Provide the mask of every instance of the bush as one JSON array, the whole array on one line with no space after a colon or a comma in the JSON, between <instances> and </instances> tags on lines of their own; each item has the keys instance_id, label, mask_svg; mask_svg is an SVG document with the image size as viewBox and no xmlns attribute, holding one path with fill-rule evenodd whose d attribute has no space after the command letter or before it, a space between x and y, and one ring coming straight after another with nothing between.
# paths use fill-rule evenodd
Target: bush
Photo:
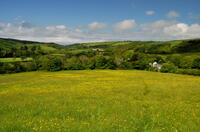
<instances>
[{"instance_id":1,"label":"bush","mask_svg":"<svg viewBox=\"0 0 200 132\"><path fill-rule=\"evenodd\" d=\"M114 62L114 59L110 57L106 56L98 55L100 56L97 56L92 59L94 61L90 61L89 68L90 69L116 69L117 66L116 65Z\"/></svg>"},{"instance_id":2,"label":"bush","mask_svg":"<svg viewBox=\"0 0 200 132\"><path fill-rule=\"evenodd\" d=\"M12 63L4 63L4 66L3 66L6 73L13 73L18 72L18 68L16 64L16 66Z\"/></svg>"},{"instance_id":3,"label":"bush","mask_svg":"<svg viewBox=\"0 0 200 132\"><path fill-rule=\"evenodd\" d=\"M194 58L190 56L185 56L187 57L183 57L180 62L180 67L184 69L191 69L192 67Z\"/></svg>"},{"instance_id":4,"label":"bush","mask_svg":"<svg viewBox=\"0 0 200 132\"><path fill-rule=\"evenodd\" d=\"M194 59L192 66L192 68L200 69L200 58L195 58L197 59Z\"/></svg>"},{"instance_id":5,"label":"bush","mask_svg":"<svg viewBox=\"0 0 200 132\"><path fill-rule=\"evenodd\" d=\"M16 73L25 71L23 67L20 62L10 62L6 63L1 63L0 66L0 72L1 74L6 73Z\"/></svg>"},{"instance_id":6,"label":"bush","mask_svg":"<svg viewBox=\"0 0 200 132\"><path fill-rule=\"evenodd\" d=\"M58 71L62 70L62 63L61 59L57 58L54 58L50 60L49 59L48 68L47 70L50 71Z\"/></svg>"},{"instance_id":7,"label":"bush","mask_svg":"<svg viewBox=\"0 0 200 132\"><path fill-rule=\"evenodd\" d=\"M106 65L107 62L105 57L103 56L98 56L96 57L96 61L95 68L98 69L106 69L105 65Z\"/></svg>"},{"instance_id":8,"label":"bush","mask_svg":"<svg viewBox=\"0 0 200 132\"><path fill-rule=\"evenodd\" d=\"M48 56L39 56L35 58L34 58L33 62L36 64L36 68L39 70L48 70L48 64L50 60Z\"/></svg>"},{"instance_id":9,"label":"bush","mask_svg":"<svg viewBox=\"0 0 200 132\"><path fill-rule=\"evenodd\" d=\"M149 71L158 72L158 68L150 66L147 70Z\"/></svg>"},{"instance_id":10,"label":"bush","mask_svg":"<svg viewBox=\"0 0 200 132\"><path fill-rule=\"evenodd\" d=\"M119 66L120 69L133 69L134 68L132 63L130 62L125 61L121 62L121 64Z\"/></svg>"},{"instance_id":11,"label":"bush","mask_svg":"<svg viewBox=\"0 0 200 132\"><path fill-rule=\"evenodd\" d=\"M164 73L175 73L177 71L177 67L172 63L164 63L162 66L161 70L160 71Z\"/></svg>"},{"instance_id":12,"label":"bush","mask_svg":"<svg viewBox=\"0 0 200 132\"><path fill-rule=\"evenodd\" d=\"M74 63L73 63L66 65L65 65L64 69L67 70L84 70L85 68L82 63L78 62Z\"/></svg>"},{"instance_id":13,"label":"bush","mask_svg":"<svg viewBox=\"0 0 200 132\"><path fill-rule=\"evenodd\" d=\"M24 70L27 71L33 71L37 70L36 64L33 62L22 62L21 64Z\"/></svg>"},{"instance_id":14,"label":"bush","mask_svg":"<svg viewBox=\"0 0 200 132\"><path fill-rule=\"evenodd\" d=\"M74 57L67 59L64 65L64 69L67 70L81 70L85 69L85 66L84 65L78 57Z\"/></svg>"},{"instance_id":15,"label":"bush","mask_svg":"<svg viewBox=\"0 0 200 132\"><path fill-rule=\"evenodd\" d=\"M88 68L92 70L95 69L96 65L95 66L96 63L94 58L93 58L89 60L89 63Z\"/></svg>"},{"instance_id":16,"label":"bush","mask_svg":"<svg viewBox=\"0 0 200 132\"><path fill-rule=\"evenodd\" d=\"M149 68L150 66L148 61L144 59L145 60L139 60L135 62L133 68L134 66L134 69L144 70Z\"/></svg>"},{"instance_id":17,"label":"bush","mask_svg":"<svg viewBox=\"0 0 200 132\"><path fill-rule=\"evenodd\" d=\"M200 70L196 69L178 69L176 73L179 74L185 74L189 75L200 76Z\"/></svg>"},{"instance_id":18,"label":"bush","mask_svg":"<svg viewBox=\"0 0 200 132\"><path fill-rule=\"evenodd\" d=\"M117 66L116 65L114 62L114 59L112 58L107 58L106 61L105 68L108 69L116 69Z\"/></svg>"},{"instance_id":19,"label":"bush","mask_svg":"<svg viewBox=\"0 0 200 132\"><path fill-rule=\"evenodd\" d=\"M17 62L13 63L15 67L14 73L23 72L25 72L26 71L24 67L23 67L21 62Z\"/></svg>"},{"instance_id":20,"label":"bush","mask_svg":"<svg viewBox=\"0 0 200 132\"><path fill-rule=\"evenodd\" d=\"M154 59L155 57L154 61L159 63L160 64L165 63L165 61L162 57L158 55L154 55ZM151 59L151 57L148 57L148 59Z\"/></svg>"},{"instance_id":21,"label":"bush","mask_svg":"<svg viewBox=\"0 0 200 132\"><path fill-rule=\"evenodd\" d=\"M173 54L175 55L171 55L167 57L167 60L172 63L176 66L180 67L180 64L182 58L184 58L180 56L182 55Z\"/></svg>"},{"instance_id":22,"label":"bush","mask_svg":"<svg viewBox=\"0 0 200 132\"><path fill-rule=\"evenodd\" d=\"M1 74L5 73L4 66L3 68L3 63L0 62L0 74Z\"/></svg>"}]
</instances>

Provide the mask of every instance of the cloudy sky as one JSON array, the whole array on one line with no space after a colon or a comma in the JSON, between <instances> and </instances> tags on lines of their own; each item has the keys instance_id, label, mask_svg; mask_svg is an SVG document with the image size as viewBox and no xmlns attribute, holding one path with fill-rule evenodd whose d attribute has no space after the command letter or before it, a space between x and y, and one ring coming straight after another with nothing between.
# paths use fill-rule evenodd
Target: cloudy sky
<instances>
[{"instance_id":1,"label":"cloudy sky","mask_svg":"<svg viewBox=\"0 0 200 132\"><path fill-rule=\"evenodd\" d=\"M54 42L62 44L93 42L120 40L154 40L158 41L163 40L169 40L195 38L200 38L200 0L0 0L0 37L47 42Z\"/></svg>"}]
</instances>

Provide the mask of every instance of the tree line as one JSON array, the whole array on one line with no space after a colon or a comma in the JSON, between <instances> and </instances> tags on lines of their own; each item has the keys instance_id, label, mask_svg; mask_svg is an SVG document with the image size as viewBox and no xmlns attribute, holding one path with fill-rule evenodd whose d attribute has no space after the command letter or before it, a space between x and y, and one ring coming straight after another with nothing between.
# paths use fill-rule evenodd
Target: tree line
<instances>
[{"instance_id":1,"label":"tree line","mask_svg":"<svg viewBox=\"0 0 200 132\"><path fill-rule=\"evenodd\" d=\"M13 73L31 71L42 70L51 71L70 70L99 69L135 69L140 70L159 71L158 69L150 66L149 63L156 62L163 65L160 72L178 73L183 74L200 75L200 57L196 57L188 56L183 57L182 55L169 55L165 56L152 54L147 54L133 51L132 49L128 51L119 53L110 53L94 51L86 53L81 53L75 54L66 52L64 56L60 56L48 54L44 55L39 52L39 55L35 54L31 54L34 59L30 62L16 62L0 63L0 73ZM25 57L30 57L27 53ZM22 51L27 49L21 49ZM37 51L33 50L35 52Z\"/></svg>"}]
</instances>

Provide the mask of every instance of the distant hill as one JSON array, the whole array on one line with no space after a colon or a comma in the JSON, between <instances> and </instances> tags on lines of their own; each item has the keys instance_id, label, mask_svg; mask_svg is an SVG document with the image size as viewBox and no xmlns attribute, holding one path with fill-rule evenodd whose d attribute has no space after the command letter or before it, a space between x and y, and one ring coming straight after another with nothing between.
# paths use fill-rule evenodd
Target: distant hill
<instances>
[{"instance_id":1,"label":"distant hill","mask_svg":"<svg viewBox=\"0 0 200 132\"><path fill-rule=\"evenodd\" d=\"M63 48L63 46L55 43L49 43L39 42L33 41L21 40L6 38L0 38L0 48L16 48L20 46L27 45L27 46L30 45L42 45L40 46L50 47L58 49Z\"/></svg>"},{"instance_id":2,"label":"distant hill","mask_svg":"<svg viewBox=\"0 0 200 132\"><path fill-rule=\"evenodd\" d=\"M21 40L2 38L0 38L0 48L7 49L18 48L22 46L25 46L30 47L34 45L37 45L41 47L44 52L52 52L56 51L56 53L57 53L61 52L59 51L65 49L67 52L78 53L93 51L110 52L124 52L129 50L133 50L137 52L139 52L151 54L164 54L185 53L196 53L200 52L200 39L179 40L169 41L116 41L106 42L86 43L81 43L77 44L67 45L66 46L54 43L48 43L31 41Z\"/></svg>"},{"instance_id":3,"label":"distant hill","mask_svg":"<svg viewBox=\"0 0 200 132\"><path fill-rule=\"evenodd\" d=\"M188 40L183 40L165 41L119 41L105 42L89 43L77 44L69 45L65 46L68 51L78 52L82 52L84 51L86 52L90 50L110 51L113 50L111 51L125 50L123 51L129 50L133 50L139 52L147 53L152 54L164 54L183 53L191 53L200 52L200 39L192 39Z\"/></svg>"}]
</instances>

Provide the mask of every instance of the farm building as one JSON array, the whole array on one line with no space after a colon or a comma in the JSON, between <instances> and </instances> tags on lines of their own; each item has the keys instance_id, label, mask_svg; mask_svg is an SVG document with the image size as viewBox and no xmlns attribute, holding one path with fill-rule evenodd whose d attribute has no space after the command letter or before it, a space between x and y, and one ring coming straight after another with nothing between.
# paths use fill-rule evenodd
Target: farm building
<instances>
[{"instance_id":1,"label":"farm building","mask_svg":"<svg viewBox=\"0 0 200 132\"><path fill-rule=\"evenodd\" d=\"M161 69L162 65L157 63L158 62L152 62L154 63L149 63L149 65L151 65L153 67L157 68L159 71Z\"/></svg>"}]
</instances>

